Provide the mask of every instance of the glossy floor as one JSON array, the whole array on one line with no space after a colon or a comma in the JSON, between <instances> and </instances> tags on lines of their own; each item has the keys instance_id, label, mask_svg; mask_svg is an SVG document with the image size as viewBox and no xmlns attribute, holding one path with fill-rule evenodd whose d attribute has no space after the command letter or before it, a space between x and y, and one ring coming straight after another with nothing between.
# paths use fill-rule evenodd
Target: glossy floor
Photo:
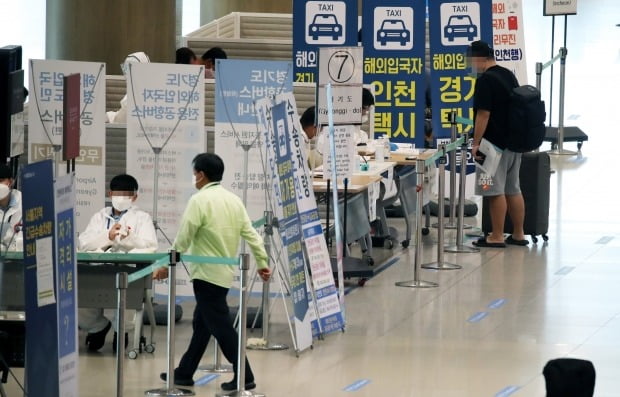
<instances>
[{"instance_id":1,"label":"glossy floor","mask_svg":"<svg viewBox=\"0 0 620 397\"><path fill-rule=\"evenodd\" d=\"M440 283L438 289L418 290L394 287L395 282L412 278L413 249L395 251L399 262L346 296L347 330L316 342L313 349L302 353L298 359L292 351L248 353L257 376L258 389L269 396L336 396L352 394L359 396L545 396L542 369L549 359L568 356L592 360L597 370L596 397L611 397L620 395L620 284L620 218L618 207L616 148L620 58L618 44L620 40L620 6L616 0L591 0L579 2L579 16L569 18L569 61L566 112L570 124L578 125L591 136L580 156L553 158L553 168L557 171L551 178L550 242L525 248L489 249L479 254L446 255L446 260L463 265L463 270L444 272L422 271L422 278ZM80 397L94 397L115 395L114 361L109 343L100 354L80 353ZM164 385L157 376L165 367L165 329L160 326L156 353L127 361L125 395L140 396L145 390ZM530 64L549 54L548 31L550 21L540 16L540 1L526 0L527 41ZM191 330L191 305L186 305L186 318L179 324L177 336L177 359L187 343ZM290 344L290 337L280 306L276 306L273 340ZM228 376L223 376L192 389L200 396L213 396ZM424 262L434 259L433 233L425 239ZM9 396L21 395L12 379L6 387ZM356 392L343 391L353 383L359 387ZM205 381L205 373L196 373L194 379ZM210 353L204 360L207 365L211 360ZM15 371L22 380L23 371Z\"/></svg>"}]
</instances>

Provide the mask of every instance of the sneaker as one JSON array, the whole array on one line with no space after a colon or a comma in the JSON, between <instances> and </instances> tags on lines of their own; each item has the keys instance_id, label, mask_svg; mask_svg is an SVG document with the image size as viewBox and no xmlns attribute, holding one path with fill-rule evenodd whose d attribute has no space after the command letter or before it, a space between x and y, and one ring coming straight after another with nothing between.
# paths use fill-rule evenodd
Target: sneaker
<instances>
[{"instance_id":1,"label":"sneaker","mask_svg":"<svg viewBox=\"0 0 620 397\"><path fill-rule=\"evenodd\" d=\"M227 391L233 391L237 390L237 381L238 380L234 379L232 381L223 383L221 385L222 390ZM256 388L256 385L254 381L246 381L245 386L245 390L252 390Z\"/></svg>"},{"instance_id":2,"label":"sneaker","mask_svg":"<svg viewBox=\"0 0 620 397\"><path fill-rule=\"evenodd\" d=\"M94 333L88 333L86 339L86 343L88 351L92 352L96 352L102 348L105 343L105 339L107 334L111 328L112 323L108 321L108 323L104 329L98 332Z\"/></svg>"},{"instance_id":3,"label":"sneaker","mask_svg":"<svg viewBox=\"0 0 620 397\"><path fill-rule=\"evenodd\" d=\"M185 378L179 377L175 375L174 383L175 385L184 386L194 386L194 382L193 379L189 378ZM166 372L162 372L161 374L160 372L160 379L164 381L167 381L167 374Z\"/></svg>"},{"instance_id":4,"label":"sneaker","mask_svg":"<svg viewBox=\"0 0 620 397\"><path fill-rule=\"evenodd\" d=\"M113 342L112 349L115 354L117 350L117 340L118 336L117 332L114 332ZM129 342L128 333L125 333L125 344L124 342L125 350L126 350Z\"/></svg>"}]
</instances>

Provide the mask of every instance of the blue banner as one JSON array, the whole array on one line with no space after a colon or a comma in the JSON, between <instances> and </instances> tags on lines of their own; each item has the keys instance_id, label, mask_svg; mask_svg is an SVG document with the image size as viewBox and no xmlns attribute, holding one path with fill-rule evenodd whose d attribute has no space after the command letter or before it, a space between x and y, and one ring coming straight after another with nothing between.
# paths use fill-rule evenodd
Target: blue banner
<instances>
[{"instance_id":1,"label":"blue banner","mask_svg":"<svg viewBox=\"0 0 620 397\"><path fill-rule=\"evenodd\" d=\"M295 82L304 82L313 83L317 82L318 62L318 47L356 46L358 42L358 26L357 17L358 13L357 0L326 0L322 1L306 0L293 0L293 51Z\"/></svg>"},{"instance_id":2,"label":"blue banner","mask_svg":"<svg viewBox=\"0 0 620 397\"><path fill-rule=\"evenodd\" d=\"M390 139L397 142L414 142L419 148L424 146L425 75L424 70L425 44L425 0L365 0L363 14L364 74L364 84L373 84L375 97L374 131L376 136L387 134Z\"/></svg>"},{"instance_id":3,"label":"blue banner","mask_svg":"<svg viewBox=\"0 0 620 397\"><path fill-rule=\"evenodd\" d=\"M33 396L59 396L58 330L55 279L54 269L56 265L55 253L53 249L55 237L54 228L55 214L54 209L53 164L51 159L26 165L22 171L22 202L24 245L24 280L26 319L26 365L25 374L27 394Z\"/></svg>"},{"instance_id":4,"label":"blue banner","mask_svg":"<svg viewBox=\"0 0 620 397\"><path fill-rule=\"evenodd\" d=\"M433 130L435 139L449 138L451 134L450 129L449 116L452 110L456 108L458 116L473 119L473 97L476 78L469 75L465 57L466 50L470 43L477 40L482 40L492 45L493 39L492 14L492 0L467 1L463 0L434 0L429 2L430 65L431 69L431 98L433 118ZM458 125L458 133L468 133L473 131L472 126Z\"/></svg>"},{"instance_id":5,"label":"blue banner","mask_svg":"<svg viewBox=\"0 0 620 397\"><path fill-rule=\"evenodd\" d=\"M280 198L282 203L283 215L280 223L283 231L283 240L287 248L290 271L290 278L295 316L300 322L304 322L309 308L307 292L307 285L304 267L304 260L302 248L302 228L296 198L294 167L289 138L291 134L288 130L287 116L285 102L274 106L272 110L273 126L276 136L276 161L280 182Z\"/></svg>"}]
</instances>

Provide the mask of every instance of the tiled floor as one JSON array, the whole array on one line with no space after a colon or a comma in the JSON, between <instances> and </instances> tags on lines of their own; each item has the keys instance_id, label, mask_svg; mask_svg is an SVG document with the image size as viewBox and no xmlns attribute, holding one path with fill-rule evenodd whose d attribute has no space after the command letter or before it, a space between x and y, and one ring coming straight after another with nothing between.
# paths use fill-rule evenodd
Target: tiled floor
<instances>
[{"instance_id":1,"label":"tiled floor","mask_svg":"<svg viewBox=\"0 0 620 397\"><path fill-rule=\"evenodd\" d=\"M337 396L350 394L344 388L360 380L370 381L352 394L359 396L544 396L543 366L549 359L567 356L592 360L597 370L596 397L620 396L620 288L620 217L618 209L617 166L614 153L617 136L618 93L620 89L620 27L620 6L616 0L587 0L579 3L580 15L570 18L566 115L579 115L575 123L591 136L579 157L553 158L552 195L549 242L524 248L513 247L503 250L486 250L479 254L446 255L447 260L464 265L462 270L447 272L423 271L422 278L440 283L439 289L415 290L395 287L394 282L412 278L413 249L396 251L400 261L346 297L347 322L347 332L331 335L297 358L292 351L248 353L257 375L258 389L270 396ZM114 361L109 343L100 354L80 354L80 395L86 397L110 396L114 394ZM148 389L162 386L157 374L165 368L165 328L158 329L158 351L126 362L126 396L138 396ZM548 32L549 20L540 16L539 0L525 0L529 62L533 63L549 53ZM290 337L279 303L274 316L273 340L290 344ZM188 340L192 326L187 313L177 332L177 360ZM213 396L226 375L194 388L197 396ZM434 260L433 233L425 239L424 261ZM20 396L14 381L8 381L8 396ZM195 379L201 379L205 373L196 373ZM210 363L210 354L203 362Z\"/></svg>"}]
</instances>

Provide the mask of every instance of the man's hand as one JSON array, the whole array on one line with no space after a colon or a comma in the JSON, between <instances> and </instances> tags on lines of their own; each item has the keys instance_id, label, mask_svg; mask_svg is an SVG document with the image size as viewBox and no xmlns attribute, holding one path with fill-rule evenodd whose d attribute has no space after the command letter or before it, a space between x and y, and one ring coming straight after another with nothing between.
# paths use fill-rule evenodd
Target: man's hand
<instances>
[{"instance_id":1,"label":"man's hand","mask_svg":"<svg viewBox=\"0 0 620 397\"><path fill-rule=\"evenodd\" d=\"M168 268L166 267L156 269L153 273L153 279L156 280L164 280L168 278Z\"/></svg>"},{"instance_id":2,"label":"man's hand","mask_svg":"<svg viewBox=\"0 0 620 397\"><path fill-rule=\"evenodd\" d=\"M258 269L257 272L263 281L267 282L270 278L272 273L270 269L269 268L265 268L263 269Z\"/></svg>"},{"instance_id":3,"label":"man's hand","mask_svg":"<svg viewBox=\"0 0 620 397\"><path fill-rule=\"evenodd\" d=\"M475 159L481 160L482 158L478 156L478 154L479 144L473 144L472 147L472 157Z\"/></svg>"},{"instance_id":4,"label":"man's hand","mask_svg":"<svg viewBox=\"0 0 620 397\"><path fill-rule=\"evenodd\" d=\"M131 228L128 226L125 231L125 232L126 233L121 235L121 240L123 240L129 236L131 232Z\"/></svg>"},{"instance_id":5,"label":"man's hand","mask_svg":"<svg viewBox=\"0 0 620 397\"><path fill-rule=\"evenodd\" d=\"M108 237L110 241L114 241L116 237L120 232L121 226L119 223L115 223L110 229L109 232Z\"/></svg>"}]
</instances>

